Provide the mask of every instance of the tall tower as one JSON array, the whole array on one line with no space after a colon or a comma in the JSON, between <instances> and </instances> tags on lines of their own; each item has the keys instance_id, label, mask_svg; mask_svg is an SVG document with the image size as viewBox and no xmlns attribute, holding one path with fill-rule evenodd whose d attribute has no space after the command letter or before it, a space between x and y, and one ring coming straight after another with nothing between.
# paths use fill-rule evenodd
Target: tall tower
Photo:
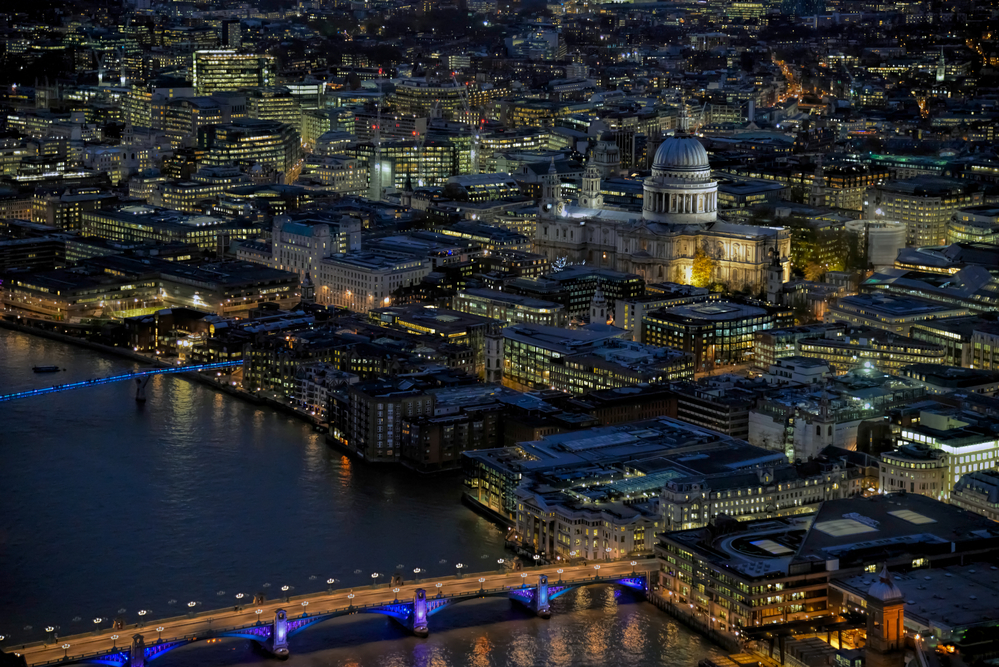
<instances>
[{"instance_id":1,"label":"tall tower","mask_svg":"<svg viewBox=\"0 0 999 667\"><path fill-rule=\"evenodd\" d=\"M590 324L607 324L608 303L601 288L598 285L590 306L590 316L589 318Z\"/></svg>"},{"instance_id":2,"label":"tall tower","mask_svg":"<svg viewBox=\"0 0 999 667\"><path fill-rule=\"evenodd\" d=\"M936 70L936 81L941 82L945 81L946 73L946 69L943 50L941 47L938 63Z\"/></svg>"},{"instance_id":3,"label":"tall tower","mask_svg":"<svg viewBox=\"0 0 999 667\"><path fill-rule=\"evenodd\" d=\"M817 161L809 196L809 206L825 206L826 202L825 187L822 155L819 155Z\"/></svg>"},{"instance_id":4,"label":"tall tower","mask_svg":"<svg viewBox=\"0 0 999 667\"><path fill-rule=\"evenodd\" d=\"M779 252L775 243L774 247L770 250L771 262L767 269L766 278L767 300L770 304L781 305L784 280L784 269Z\"/></svg>"},{"instance_id":5,"label":"tall tower","mask_svg":"<svg viewBox=\"0 0 999 667\"><path fill-rule=\"evenodd\" d=\"M603 198L600 192L601 177L599 169L594 164L588 164L583 174L579 201L581 206L585 208L599 209L603 208Z\"/></svg>"},{"instance_id":6,"label":"tall tower","mask_svg":"<svg viewBox=\"0 0 999 667\"><path fill-rule=\"evenodd\" d=\"M886 564L879 573L879 579L872 584L867 593L867 607L868 615L866 653L866 667L903 667L905 658L904 606L905 602L902 591L895 585Z\"/></svg>"}]
</instances>

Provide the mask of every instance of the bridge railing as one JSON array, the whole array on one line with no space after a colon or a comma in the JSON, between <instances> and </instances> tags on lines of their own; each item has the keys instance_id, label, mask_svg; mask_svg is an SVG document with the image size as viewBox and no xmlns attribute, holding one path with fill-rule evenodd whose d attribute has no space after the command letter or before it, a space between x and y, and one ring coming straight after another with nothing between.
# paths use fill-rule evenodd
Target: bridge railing
<instances>
[{"instance_id":1,"label":"bridge railing","mask_svg":"<svg viewBox=\"0 0 999 667\"><path fill-rule=\"evenodd\" d=\"M400 598L396 596L393 600L333 607L320 611L309 611L304 608L301 614L293 617L289 614L289 620L358 612L382 608L389 604L413 602L413 597ZM157 639L146 646L152 646L179 641L193 641L215 635L268 625L272 621L260 619L251 623L232 626L211 627L203 631ZM152 632L159 626L195 619L212 621L214 616L235 613L229 608L221 608L196 613L152 620L140 624L129 624L126 628L140 632ZM487 588L480 583L480 588L462 592L444 593L428 596L428 600L452 599L456 598L471 599L476 597L533 588L537 582L528 582L525 577L522 583ZM613 582L632 575L628 574L601 575L596 572L586 577L550 579L549 585L569 585ZM127 651L128 645L114 650L104 650L73 655L40 663L31 663L33 667L75 662L112 653L116 650ZM72 643L74 639L93 638L90 634L62 638L50 645L43 641L6 648L21 653L26 649L50 646L57 649L62 642ZM473 582L484 576L497 576L494 573L465 574L462 578L442 577L452 582ZM325 592L289 596L285 604L331 594ZM646 569L636 569L634 574L647 576L653 571ZM255 605L240 605L243 613ZM279 599L265 602L268 606L281 602ZM422 584L406 584L418 586Z\"/></svg>"},{"instance_id":2,"label":"bridge railing","mask_svg":"<svg viewBox=\"0 0 999 667\"><path fill-rule=\"evenodd\" d=\"M217 362L192 366L167 366L100 378L93 378L86 380L12 393L0 396L0 402L42 395L56 392L102 385L151 375L207 371L240 366L244 362L236 361Z\"/></svg>"}]
</instances>

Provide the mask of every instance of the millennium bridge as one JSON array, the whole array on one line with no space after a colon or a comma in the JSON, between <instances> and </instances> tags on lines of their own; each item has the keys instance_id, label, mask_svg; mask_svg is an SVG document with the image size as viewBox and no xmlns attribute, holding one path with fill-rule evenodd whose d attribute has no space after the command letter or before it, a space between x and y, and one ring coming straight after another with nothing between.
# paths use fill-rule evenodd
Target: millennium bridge
<instances>
[{"instance_id":1,"label":"millennium bridge","mask_svg":"<svg viewBox=\"0 0 999 667\"><path fill-rule=\"evenodd\" d=\"M195 365L157 368L143 370L125 374L91 379L36 389L0 395L0 402L32 397L63 391L85 388L134 379L139 380L155 375L177 373L209 371L242 366L242 360Z\"/></svg>"},{"instance_id":2,"label":"millennium bridge","mask_svg":"<svg viewBox=\"0 0 999 667\"><path fill-rule=\"evenodd\" d=\"M543 618L550 618L552 600L576 588L593 585L616 585L647 593L658 563L653 559L637 561L619 561L588 565L535 567L519 572L468 574L430 582L326 591L196 613L80 635L56 638L52 633L46 641L22 646L2 647L6 652L25 657L29 666L88 663L118 667L141 667L175 649L198 641L231 638L250 639L275 657L286 658L290 653L292 640L295 635L327 620L346 615L364 613L388 616L416 636L427 637L430 630L430 618L445 609L463 601L487 597L505 597Z\"/></svg>"}]
</instances>

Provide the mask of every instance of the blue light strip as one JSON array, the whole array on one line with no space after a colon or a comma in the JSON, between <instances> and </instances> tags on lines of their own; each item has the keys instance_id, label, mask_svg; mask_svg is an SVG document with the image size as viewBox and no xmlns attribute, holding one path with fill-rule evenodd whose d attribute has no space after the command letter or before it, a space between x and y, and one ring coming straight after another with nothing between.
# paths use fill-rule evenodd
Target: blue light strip
<instances>
[{"instance_id":1,"label":"blue light strip","mask_svg":"<svg viewBox=\"0 0 999 667\"><path fill-rule=\"evenodd\" d=\"M79 382L59 385L4 395L0 395L0 402L42 395L57 392L95 386L137 378L146 376L197 371L206 371L241 366L243 361L236 361L218 362L200 365L160 368L120 375L101 378L96 378Z\"/></svg>"}]
</instances>

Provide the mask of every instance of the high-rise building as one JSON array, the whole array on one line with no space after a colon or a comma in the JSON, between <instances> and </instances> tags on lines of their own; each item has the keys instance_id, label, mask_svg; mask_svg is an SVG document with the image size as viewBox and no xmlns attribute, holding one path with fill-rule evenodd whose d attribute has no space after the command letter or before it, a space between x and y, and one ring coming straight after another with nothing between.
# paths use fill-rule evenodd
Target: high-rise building
<instances>
[{"instance_id":1,"label":"high-rise building","mask_svg":"<svg viewBox=\"0 0 999 667\"><path fill-rule=\"evenodd\" d=\"M199 95L209 95L218 91L230 91L244 88L273 86L277 62L273 56L250 54L240 54L230 48L222 50L203 50L195 52L193 58L193 77L195 86Z\"/></svg>"},{"instance_id":2,"label":"high-rise building","mask_svg":"<svg viewBox=\"0 0 999 667\"><path fill-rule=\"evenodd\" d=\"M227 48L236 49L240 47L242 42L241 29L241 23L239 19L223 20L220 29L220 39L221 45Z\"/></svg>"}]
</instances>

